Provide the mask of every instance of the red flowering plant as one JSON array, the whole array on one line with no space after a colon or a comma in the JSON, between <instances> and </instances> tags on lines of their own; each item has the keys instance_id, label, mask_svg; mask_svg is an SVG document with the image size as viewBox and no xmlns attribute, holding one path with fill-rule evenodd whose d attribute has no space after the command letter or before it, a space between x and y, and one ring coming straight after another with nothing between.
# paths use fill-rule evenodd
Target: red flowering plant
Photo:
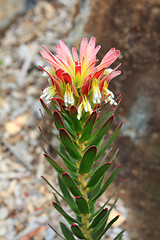
<instances>
[{"instance_id":1,"label":"red flowering plant","mask_svg":"<svg viewBox=\"0 0 160 240\"><path fill-rule=\"evenodd\" d=\"M63 236L60 235L54 228L50 226L62 239L71 240L77 239L100 240L119 216L115 216L112 220L108 222L110 213L116 202L112 206L110 209L105 208L112 196L116 193L116 189L100 209L95 210L95 204L115 178L119 170L120 165L114 169L112 173L108 171L117 152L114 153L112 158L108 160L107 156L111 149L110 146L120 131L122 122L117 128L104 145L102 141L105 135L111 127L114 117L114 113L120 102L120 96L114 101L114 94L108 89L110 81L122 72L118 70L120 63L114 70L108 67L120 56L120 51L113 48L105 55L100 64L97 65L96 55L101 47L99 46L95 47L96 40L93 36L89 41L85 38L82 39L80 47L80 54L78 55L76 48L72 48L72 55L66 44L62 40L56 47L57 53L56 57L44 47L45 51L41 50L41 55L47 60L50 65L44 68L40 67L44 71L43 75L48 77L50 86L45 89L40 99L42 105L45 110L53 120L58 132L57 138L59 142L59 149L56 149L48 140L41 128L40 131L47 142L63 160L65 167L60 166L48 153L43 154L47 160L53 167L58 175L59 191L43 177L43 178L54 191L55 200L53 206L66 220L69 223L70 227L64 223L60 223ZM64 199L73 212L72 217L64 210L58 198ZM122 240L123 230L113 240Z\"/></svg>"}]
</instances>

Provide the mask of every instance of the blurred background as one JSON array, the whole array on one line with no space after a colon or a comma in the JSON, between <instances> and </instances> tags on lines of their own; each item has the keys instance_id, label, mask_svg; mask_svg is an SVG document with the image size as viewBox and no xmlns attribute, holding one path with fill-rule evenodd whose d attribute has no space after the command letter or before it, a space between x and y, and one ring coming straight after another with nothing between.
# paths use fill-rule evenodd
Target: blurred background
<instances>
[{"instance_id":1,"label":"blurred background","mask_svg":"<svg viewBox=\"0 0 160 240\"><path fill-rule=\"evenodd\" d=\"M124 177L126 180L119 192L120 200L112 215L120 214L121 218L115 227L110 232L110 239L107 233L104 239L111 240L124 227L128 229L124 237L125 240L160 240L160 121L160 108L159 104L160 82L160 0L54 0L50 1L30 0L0 0L0 114L0 135L1 139L0 172L0 240L43 240L60 239L46 226L49 221L60 233L59 226L60 216L52 207L51 202L53 198L50 190L40 178L42 174L51 181L56 183L56 176L54 172L45 161L42 155L42 146L47 148L37 128L39 124L45 129L39 110L40 106L39 99L42 89L47 86L47 82L38 68L39 65L45 66L46 62L40 55L41 45L45 45L51 52L55 53L55 48L60 39L66 42L70 47L74 46L79 47L79 42L84 36L89 38L95 36L98 44L102 46L98 58L100 59L110 48L114 47L121 50L121 57L116 61L115 66L121 61L122 75L111 82L110 89L117 95L122 94L122 101L116 115L116 123L125 122L120 135L115 143L120 149L116 162L122 164L121 172L115 182L115 187ZM104 195L99 205L103 204L108 195ZM57 141L50 137L55 146ZM56 154L52 151L52 156L57 158Z\"/></svg>"}]
</instances>

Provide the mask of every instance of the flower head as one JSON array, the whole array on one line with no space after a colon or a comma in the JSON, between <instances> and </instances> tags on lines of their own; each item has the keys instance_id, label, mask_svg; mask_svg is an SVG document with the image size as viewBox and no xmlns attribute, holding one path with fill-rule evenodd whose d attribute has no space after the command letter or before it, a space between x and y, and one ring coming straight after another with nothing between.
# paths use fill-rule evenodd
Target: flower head
<instances>
[{"instance_id":1,"label":"flower head","mask_svg":"<svg viewBox=\"0 0 160 240\"><path fill-rule=\"evenodd\" d=\"M93 36L89 41L85 38L82 39L80 47L80 52L79 57L76 48L72 48L72 55L66 44L62 41L59 42L60 44L56 46L57 55L55 56L44 47L45 51L41 51L42 56L48 61L51 66L47 66L43 69L44 71L44 75L49 75L49 82L51 86L47 88L43 91L42 97L46 98L48 102L52 100L62 99L57 103L69 109L74 104L78 109L78 119L80 119L83 114L87 112L91 113L102 101L109 102L112 104L116 104L114 101L114 95L108 88L110 80L115 77L119 75L122 71L117 70L120 64L113 70L108 67L117 59L120 54L120 51L113 48L104 56L100 64L96 66L97 61L96 56L100 48L100 46L95 47L96 40Z\"/></svg>"}]
</instances>

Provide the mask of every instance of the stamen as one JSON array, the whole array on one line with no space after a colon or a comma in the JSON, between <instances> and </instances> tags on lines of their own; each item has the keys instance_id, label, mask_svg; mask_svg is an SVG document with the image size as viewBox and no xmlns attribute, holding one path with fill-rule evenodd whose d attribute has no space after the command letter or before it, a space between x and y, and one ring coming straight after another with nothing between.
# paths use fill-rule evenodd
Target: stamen
<instances>
[{"instance_id":1,"label":"stamen","mask_svg":"<svg viewBox=\"0 0 160 240\"><path fill-rule=\"evenodd\" d=\"M67 108L69 103L70 106L71 105L75 104L74 103L74 101L73 92L72 92L70 83L69 82L66 86L66 90L64 96L64 102Z\"/></svg>"},{"instance_id":2,"label":"stamen","mask_svg":"<svg viewBox=\"0 0 160 240\"><path fill-rule=\"evenodd\" d=\"M47 100L47 103L50 103L50 100L48 99L54 98L52 97L56 94L56 90L55 86L51 86L43 90L43 94L39 97L44 98Z\"/></svg>"},{"instance_id":3,"label":"stamen","mask_svg":"<svg viewBox=\"0 0 160 240\"><path fill-rule=\"evenodd\" d=\"M93 95L93 103L95 104L100 103L101 97L101 93L100 92L98 79L94 79L92 83Z\"/></svg>"}]
</instances>

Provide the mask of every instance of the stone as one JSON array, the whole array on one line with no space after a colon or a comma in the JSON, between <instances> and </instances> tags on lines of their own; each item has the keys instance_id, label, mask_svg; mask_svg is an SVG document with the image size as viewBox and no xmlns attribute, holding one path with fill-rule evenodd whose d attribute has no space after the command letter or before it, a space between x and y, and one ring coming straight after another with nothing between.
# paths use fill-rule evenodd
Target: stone
<instances>
[{"instance_id":1,"label":"stone","mask_svg":"<svg viewBox=\"0 0 160 240\"><path fill-rule=\"evenodd\" d=\"M0 207L0 220L4 220L8 215L9 213L7 208L5 207Z\"/></svg>"}]
</instances>

